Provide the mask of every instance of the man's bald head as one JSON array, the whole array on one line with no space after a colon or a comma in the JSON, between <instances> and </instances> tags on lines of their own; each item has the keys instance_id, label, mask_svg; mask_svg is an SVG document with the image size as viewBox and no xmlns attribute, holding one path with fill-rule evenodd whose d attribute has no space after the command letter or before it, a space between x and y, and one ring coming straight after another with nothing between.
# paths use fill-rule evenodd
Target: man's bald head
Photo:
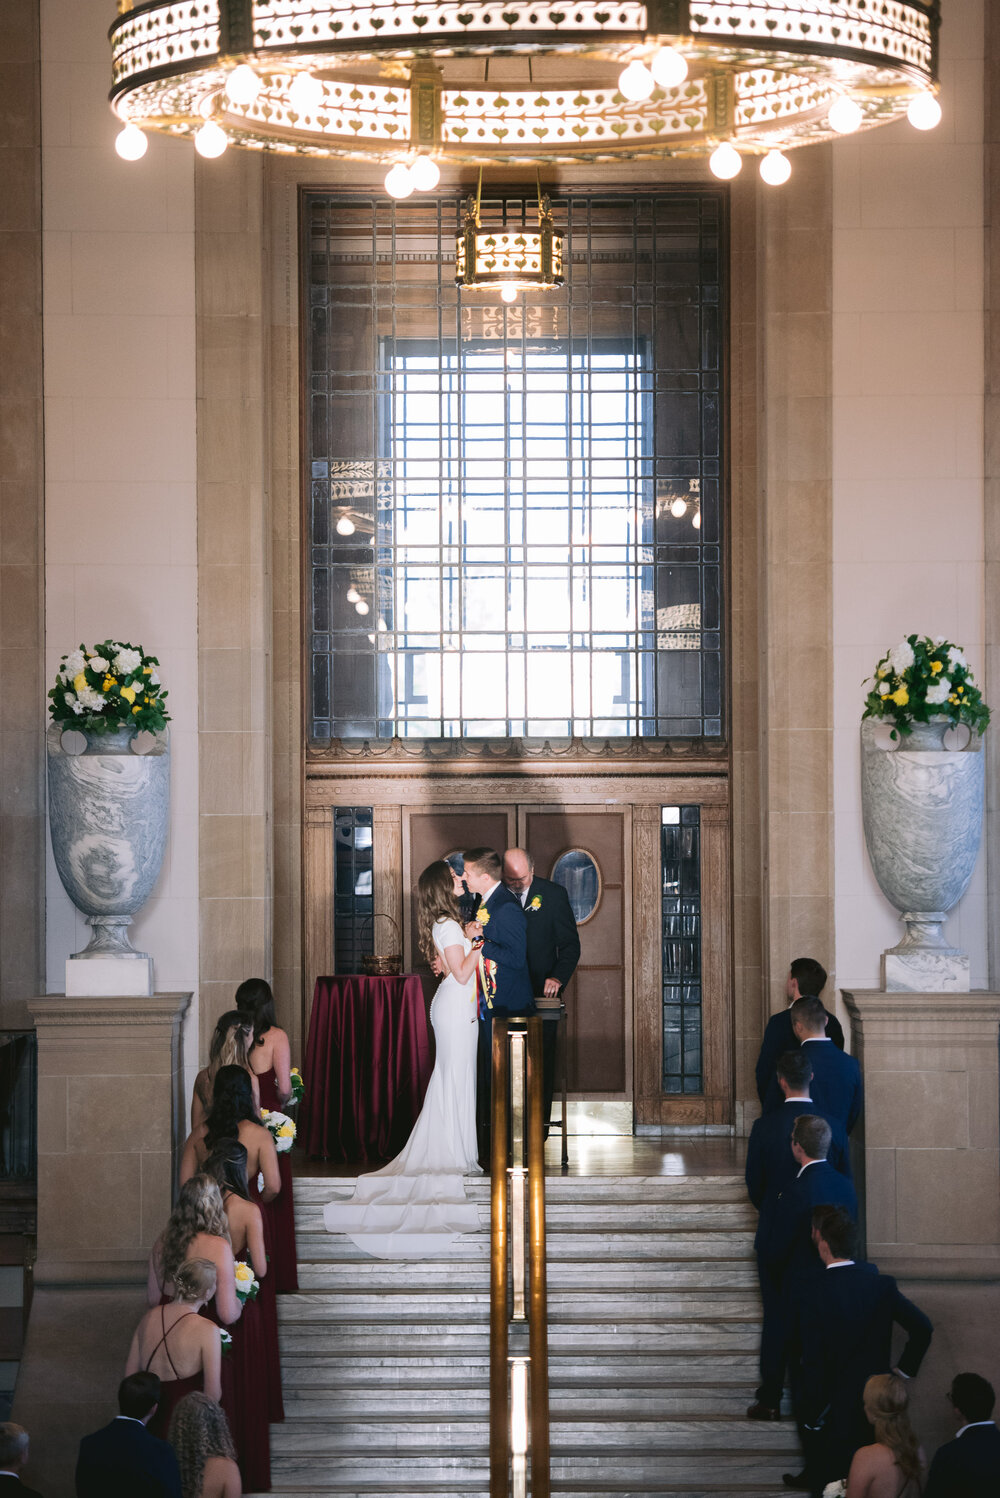
<instances>
[{"instance_id":1,"label":"man's bald head","mask_svg":"<svg viewBox=\"0 0 1000 1498\"><path fill-rule=\"evenodd\" d=\"M506 850L503 861L503 883L511 892L520 895L529 887L533 876L534 866L533 859L525 850L516 847Z\"/></svg>"}]
</instances>

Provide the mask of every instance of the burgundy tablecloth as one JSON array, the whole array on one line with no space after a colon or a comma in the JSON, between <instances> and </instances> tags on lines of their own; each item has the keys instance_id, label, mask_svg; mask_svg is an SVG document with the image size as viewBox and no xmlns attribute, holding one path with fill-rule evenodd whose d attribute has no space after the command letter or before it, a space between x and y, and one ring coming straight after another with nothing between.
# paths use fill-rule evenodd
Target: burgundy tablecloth
<instances>
[{"instance_id":1,"label":"burgundy tablecloth","mask_svg":"<svg viewBox=\"0 0 1000 1498\"><path fill-rule=\"evenodd\" d=\"M414 975L385 978L343 975L317 978L305 1058L302 1136L307 1154L353 1163L390 1160L403 1146L419 1113L432 1069L432 1047L421 980Z\"/></svg>"}]
</instances>

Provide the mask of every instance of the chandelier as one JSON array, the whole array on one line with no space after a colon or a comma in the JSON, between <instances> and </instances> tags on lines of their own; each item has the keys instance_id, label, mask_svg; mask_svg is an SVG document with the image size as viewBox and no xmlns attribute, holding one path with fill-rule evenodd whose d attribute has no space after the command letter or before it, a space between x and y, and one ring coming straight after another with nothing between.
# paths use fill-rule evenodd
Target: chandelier
<instances>
[{"instance_id":1,"label":"chandelier","mask_svg":"<svg viewBox=\"0 0 1000 1498\"><path fill-rule=\"evenodd\" d=\"M563 284L564 239L555 229L549 197L543 193L536 173L538 221L537 231L516 227L482 228L481 216L482 168L480 170L477 192L467 200L463 229L456 237L456 284L465 289L499 289L503 302L513 302L521 291L551 289Z\"/></svg>"},{"instance_id":2,"label":"chandelier","mask_svg":"<svg viewBox=\"0 0 1000 1498\"><path fill-rule=\"evenodd\" d=\"M113 109L124 124L117 149L132 160L145 152L147 130L193 136L202 155L219 155L229 143L279 152L373 160L391 165L389 190L398 196L437 185L438 163L535 165L708 156L718 177L735 177L746 155L759 157L764 181L783 182L790 172L785 150L908 116L921 129L937 123L938 0L617 0L324 0L119 0L119 16L110 29Z\"/></svg>"}]
</instances>

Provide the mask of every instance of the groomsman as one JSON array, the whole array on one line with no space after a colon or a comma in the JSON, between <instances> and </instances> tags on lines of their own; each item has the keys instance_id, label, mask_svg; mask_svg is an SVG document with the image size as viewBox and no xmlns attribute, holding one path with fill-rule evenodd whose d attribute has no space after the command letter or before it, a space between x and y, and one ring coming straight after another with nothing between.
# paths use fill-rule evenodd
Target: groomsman
<instances>
[{"instance_id":1,"label":"groomsman","mask_svg":"<svg viewBox=\"0 0 1000 1498\"><path fill-rule=\"evenodd\" d=\"M956 1438L940 1447L932 1460L924 1498L994 1498L1000 1491L1000 1432L993 1418L995 1395L992 1385L981 1375L969 1372L955 1375L948 1396L958 1430Z\"/></svg>"},{"instance_id":2,"label":"groomsman","mask_svg":"<svg viewBox=\"0 0 1000 1498\"><path fill-rule=\"evenodd\" d=\"M826 1012L819 998L808 997L795 1001L790 1011L794 1034L802 1049L807 1053L814 1074L810 1090L812 1098L821 1112L840 1123L849 1135L861 1112L863 1096L860 1066L855 1058L839 1050L826 1034ZM773 1091L768 1093L768 1106L782 1107L783 1098L775 1080Z\"/></svg>"},{"instance_id":3,"label":"groomsman","mask_svg":"<svg viewBox=\"0 0 1000 1498\"><path fill-rule=\"evenodd\" d=\"M512 848L506 851L503 862L503 883L517 899L526 915L527 959L533 994L537 998L553 999L559 996L569 982L579 961L581 948L576 922L566 891L561 884L536 876L532 857L524 849ZM554 1088L557 1029L555 1019L543 1023L543 1114L544 1134L548 1137Z\"/></svg>"},{"instance_id":4,"label":"groomsman","mask_svg":"<svg viewBox=\"0 0 1000 1498\"><path fill-rule=\"evenodd\" d=\"M798 1166L792 1153L791 1144L793 1126L800 1115L811 1114L823 1117L810 1096L812 1069L808 1054L802 1048L786 1052L779 1058L776 1070L777 1082L784 1096L784 1107L764 1114L754 1122L748 1142L745 1176L749 1196L754 1206L763 1212L765 1200L773 1202L785 1187L790 1185L798 1173ZM846 1135L841 1124L826 1116L831 1129L831 1142L827 1155L828 1162L845 1177L852 1177Z\"/></svg>"},{"instance_id":5,"label":"groomsman","mask_svg":"<svg viewBox=\"0 0 1000 1498\"><path fill-rule=\"evenodd\" d=\"M790 1008L801 997L820 997L827 980L827 972L817 960L806 957L795 959L791 964L786 983L787 1008L769 1018L756 1067L756 1079L758 1095L763 1106L769 1090L773 1087L774 1071L779 1055L798 1046L792 1027ZM836 1016L825 1011L827 1015L826 1034L841 1051L845 1043L842 1027ZM771 1102L776 1105L777 1100L772 1093Z\"/></svg>"}]
</instances>

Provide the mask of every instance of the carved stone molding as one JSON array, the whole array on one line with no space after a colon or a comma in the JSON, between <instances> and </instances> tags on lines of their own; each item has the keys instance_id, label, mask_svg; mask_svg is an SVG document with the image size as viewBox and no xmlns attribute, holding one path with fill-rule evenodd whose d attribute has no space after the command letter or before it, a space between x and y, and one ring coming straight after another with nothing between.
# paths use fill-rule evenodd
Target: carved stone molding
<instances>
[{"instance_id":1,"label":"carved stone molding","mask_svg":"<svg viewBox=\"0 0 1000 1498\"><path fill-rule=\"evenodd\" d=\"M486 762L528 760L576 761L588 766L596 760L623 761L632 764L654 764L662 769L665 762L682 759L686 766L693 760L708 760L715 767L728 760L728 744L723 740L698 738L684 739L648 739L521 738L480 740L470 739L401 739L395 737L385 740L357 739L336 739L325 745L312 744L307 749L307 774L317 765L363 760L406 762L479 761Z\"/></svg>"}]
</instances>

